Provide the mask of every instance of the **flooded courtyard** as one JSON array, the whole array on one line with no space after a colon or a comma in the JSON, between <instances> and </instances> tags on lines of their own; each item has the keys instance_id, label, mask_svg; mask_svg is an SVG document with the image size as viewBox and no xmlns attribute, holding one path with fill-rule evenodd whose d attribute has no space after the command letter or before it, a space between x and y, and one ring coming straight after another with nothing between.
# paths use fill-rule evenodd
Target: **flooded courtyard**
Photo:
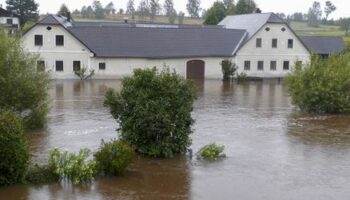
<instances>
[{"instance_id":1,"label":"flooded courtyard","mask_svg":"<svg viewBox=\"0 0 350 200\"><path fill-rule=\"evenodd\" d=\"M0 189L0 199L27 199L31 200L46 199L145 199L149 200L166 199L222 200L237 199L289 200L302 199L332 199L343 200L350 198L350 116L314 115L298 113L292 106L285 86L277 80L267 80L239 84L208 80L197 83L199 96L195 104L193 115L196 121L194 128L192 149L195 153L204 145L214 142L225 146L226 159L213 163L201 161L184 156L164 160L136 157L126 174L121 177L99 178L91 184L73 187L69 185L55 184L36 186L17 185ZM50 91L52 101L48 125L46 129L28 134L34 163L46 163L49 152L53 147L76 152L81 148L89 148L96 152L102 139L106 141L118 137L116 130L118 125L103 105L103 96L107 88L121 89L121 82L116 80L94 80L85 82L75 81L55 81Z\"/></svg>"}]
</instances>

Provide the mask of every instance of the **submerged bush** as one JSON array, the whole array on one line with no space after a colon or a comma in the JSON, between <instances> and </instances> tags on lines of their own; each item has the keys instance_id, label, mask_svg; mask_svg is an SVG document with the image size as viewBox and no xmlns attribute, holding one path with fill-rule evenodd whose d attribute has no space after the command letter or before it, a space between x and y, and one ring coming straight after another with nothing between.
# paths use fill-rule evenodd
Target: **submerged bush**
<instances>
[{"instance_id":1,"label":"submerged bush","mask_svg":"<svg viewBox=\"0 0 350 200\"><path fill-rule=\"evenodd\" d=\"M225 157L224 153L223 155L224 147L225 146L220 146L214 143L213 143L205 146L200 149L198 155L199 153L199 158L207 160L212 160L210 161L216 160L220 158Z\"/></svg>"},{"instance_id":2,"label":"submerged bush","mask_svg":"<svg viewBox=\"0 0 350 200\"><path fill-rule=\"evenodd\" d=\"M237 67L234 63L233 64L231 60L223 60L221 63L222 70L223 76L223 80L226 81L228 80L232 80L236 72L237 68Z\"/></svg>"},{"instance_id":3,"label":"submerged bush","mask_svg":"<svg viewBox=\"0 0 350 200\"><path fill-rule=\"evenodd\" d=\"M95 155L96 160L99 171L103 172L108 175L118 175L123 173L132 160L134 155L134 152L131 146L127 143L123 141L119 140L114 140L114 141L107 143L102 142L102 144L99 150Z\"/></svg>"},{"instance_id":4,"label":"submerged bush","mask_svg":"<svg viewBox=\"0 0 350 200\"><path fill-rule=\"evenodd\" d=\"M61 152L57 149L53 149L50 153L49 159L49 163L48 167L50 168L55 176L59 177L60 180L65 180L74 184L84 183L92 181L94 177L97 173L96 162L95 160L87 160L91 153L89 149L81 149L79 154L70 153L66 151Z\"/></svg>"},{"instance_id":5,"label":"submerged bush","mask_svg":"<svg viewBox=\"0 0 350 200\"><path fill-rule=\"evenodd\" d=\"M292 99L292 103L298 107L303 111L321 113L331 113L335 114L340 113L350 113L350 53L330 56L328 59L324 59L314 56L311 60L311 64L303 68L300 66L296 66L291 74L286 79L287 86Z\"/></svg>"},{"instance_id":6,"label":"submerged bush","mask_svg":"<svg viewBox=\"0 0 350 200\"><path fill-rule=\"evenodd\" d=\"M184 153L191 142L189 135L192 133L191 126L194 122L191 116L193 108L193 103L196 97L195 87L192 81L186 80L174 72L172 74L168 69L160 72L154 67L153 69L139 69L135 70L133 76L126 78L122 81L122 89L119 93L112 90L107 91L104 104L109 107L113 116L120 123L121 139L126 141L135 146L137 152L146 155L156 157L171 157L175 154Z\"/></svg>"},{"instance_id":7,"label":"submerged bush","mask_svg":"<svg viewBox=\"0 0 350 200\"><path fill-rule=\"evenodd\" d=\"M35 184L43 184L47 183L56 182L60 179L59 178L53 171L49 166L45 165L43 166L35 165L30 167L29 168L29 169L27 173L26 172L25 181L26 183Z\"/></svg>"},{"instance_id":8,"label":"submerged bush","mask_svg":"<svg viewBox=\"0 0 350 200\"><path fill-rule=\"evenodd\" d=\"M23 132L22 122L15 114L8 112L0 113L0 186L8 185L16 183L22 182L29 163L30 156L27 141Z\"/></svg>"},{"instance_id":9,"label":"submerged bush","mask_svg":"<svg viewBox=\"0 0 350 200\"><path fill-rule=\"evenodd\" d=\"M25 53L21 46L19 39L13 37L9 37L5 35L4 31L0 31L0 108L0 112L6 110L10 110L19 114L24 120L25 128L34 129L43 127L46 121L46 117L48 110L48 91L50 83L49 76L46 72L37 71L36 67L38 58L32 55Z\"/></svg>"}]
</instances>

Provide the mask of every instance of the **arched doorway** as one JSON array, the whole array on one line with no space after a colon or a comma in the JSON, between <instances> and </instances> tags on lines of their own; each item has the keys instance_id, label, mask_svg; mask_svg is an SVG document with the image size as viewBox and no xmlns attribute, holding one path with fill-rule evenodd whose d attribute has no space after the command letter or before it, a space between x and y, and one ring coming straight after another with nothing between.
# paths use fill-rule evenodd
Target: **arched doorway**
<instances>
[{"instance_id":1,"label":"arched doorway","mask_svg":"<svg viewBox=\"0 0 350 200\"><path fill-rule=\"evenodd\" d=\"M187 62L186 78L189 79L204 79L205 77L205 62L201 60L191 60Z\"/></svg>"}]
</instances>

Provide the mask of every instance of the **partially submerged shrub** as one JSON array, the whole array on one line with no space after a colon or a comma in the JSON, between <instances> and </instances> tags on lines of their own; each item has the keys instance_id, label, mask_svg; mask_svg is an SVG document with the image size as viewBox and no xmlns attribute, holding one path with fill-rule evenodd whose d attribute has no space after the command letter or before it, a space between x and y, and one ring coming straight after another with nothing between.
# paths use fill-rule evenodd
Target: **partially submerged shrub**
<instances>
[{"instance_id":1,"label":"partially submerged shrub","mask_svg":"<svg viewBox=\"0 0 350 200\"><path fill-rule=\"evenodd\" d=\"M198 153L199 157L199 158L207 160L212 160L210 161L216 160L220 158L225 157L225 154L223 154L224 148L224 146L220 146L214 143L210 144L209 144L201 148Z\"/></svg>"},{"instance_id":2,"label":"partially submerged shrub","mask_svg":"<svg viewBox=\"0 0 350 200\"><path fill-rule=\"evenodd\" d=\"M240 72L242 73L237 73L237 75L236 76L238 77L236 77L237 81L244 81L248 80L248 77L246 73L244 72Z\"/></svg>"},{"instance_id":3,"label":"partially submerged shrub","mask_svg":"<svg viewBox=\"0 0 350 200\"><path fill-rule=\"evenodd\" d=\"M172 73L167 69L160 72L154 67L153 69L139 69L135 70L133 76L126 78L122 81L122 90L118 93L112 90L107 91L104 104L109 107L113 116L120 123L121 139L126 141L135 146L137 152L146 155L156 157L171 157L175 154L181 153L185 153L187 148L191 143L189 135L192 133L191 126L194 122L191 116L193 108L193 103L196 97L195 87L192 81L186 80L174 72Z\"/></svg>"},{"instance_id":4,"label":"partially submerged shrub","mask_svg":"<svg viewBox=\"0 0 350 200\"><path fill-rule=\"evenodd\" d=\"M87 71L89 70L85 67L84 67L79 70L74 71L75 75L79 77L82 80L86 80L91 78L95 75L95 71L93 70Z\"/></svg>"},{"instance_id":5,"label":"partially submerged shrub","mask_svg":"<svg viewBox=\"0 0 350 200\"><path fill-rule=\"evenodd\" d=\"M36 164L36 165L29 167L25 177L25 181L26 183L35 184L42 184L56 182L60 179L59 178L53 171L48 165L40 166Z\"/></svg>"},{"instance_id":6,"label":"partially submerged shrub","mask_svg":"<svg viewBox=\"0 0 350 200\"><path fill-rule=\"evenodd\" d=\"M99 150L95 155L96 160L99 171L103 172L108 175L118 175L123 173L132 160L134 155L134 153L132 147L127 143L123 141L119 140L115 140L108 143L104 143L102 140L102 144Z\"/></svg>"},{"instance_id":7,"label":"partially submerged shrub","mask_svg":"<svg viewBox=\"0 0 350 200\"><path fill-rule=\"evenodd\" d=\"M84 183L92 181L94 177L97 173L96 166L96 161L92 159L93 160L87 160L91 153L89 149L81 149L79 154L70 153L66 151L61 152L57 149L53 149L50 153L49 161L49 165L48 167L52 170L53 174L57 176L61 180L65 180L74 184Z\"/></svg>"},{"instance_id":8,"label":"partially submerged shrub","mask_svg":"<svg viewBox=\"0 0 350 200\"><path fill-rule=\"evenodd\" d=\"M8 112L0 113L0 186L8 185L16 183L22 182L29 163L30 156L27 141L23 132L22 121L15 114Z\"/></svg>"},{"instance_id":9,"label":"partially submerged shrub","mask_svg":"<svg viewBox=\"0 0 350 200\"><path fill-rule=\"evenodd\" d=\"M335 114L340 113L350 113L350 53L330 56L328 59L322 59L313 55L311 60L311 64L303 68L299 66L296 66L291 74L286 79L288 89L292 99L292 103L297 106L303 111L321 113L331 113Z\"/></svg>"},{"instance_id":10,"label":"partially submerged shrub","mask_svg":"<svg viewBox=\"0 0 350 200\"><path fill-rule=\"evenodd\" d=\"M46 116L48 112L48 90L50 86L50 82L48 73L39 71L36 70L37 61L37 57L27 53L22 48L19 39L15 37L10 37L6 36L4 31L0 31L0 89L1 93L0 98L0 112L6 110L10 110L19 114L24 120L25 128L32 129L44 127L46 120Z\"/></svg>"},{"instance_id":11,"label":"partially submerged shrub","mask_svg":"<svg viewBox=\"0 0 350 200\"><path fill-rule=\"evenodd\" d=\"M231 80L232 80L234 76L236 71L237 71L237 67L234 63L233 64L231 60L223 60L221 63L222 71L223 75L223 79L224 81Z\"/></svg>"}]
</instances>

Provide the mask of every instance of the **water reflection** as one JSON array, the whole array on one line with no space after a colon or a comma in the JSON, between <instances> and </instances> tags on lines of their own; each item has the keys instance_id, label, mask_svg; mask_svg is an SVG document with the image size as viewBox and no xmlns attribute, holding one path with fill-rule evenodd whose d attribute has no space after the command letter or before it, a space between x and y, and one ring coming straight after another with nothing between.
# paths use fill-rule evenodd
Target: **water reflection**
<instances>
[{"instance_id":1,"label":"water reflection","mask_svg":"<svg viewBox=\"0 0 350 200\"><path fill-rule=\"evenodd\" d=\"M335 146L340 146L338 145L347 146L350 144L350 116L348 115L345 116L341 115L329 115L295 114L291 114L289 118L288 131L290 136L295 138L306 144L311 144Z\"/></svg>"}]
</instances>

